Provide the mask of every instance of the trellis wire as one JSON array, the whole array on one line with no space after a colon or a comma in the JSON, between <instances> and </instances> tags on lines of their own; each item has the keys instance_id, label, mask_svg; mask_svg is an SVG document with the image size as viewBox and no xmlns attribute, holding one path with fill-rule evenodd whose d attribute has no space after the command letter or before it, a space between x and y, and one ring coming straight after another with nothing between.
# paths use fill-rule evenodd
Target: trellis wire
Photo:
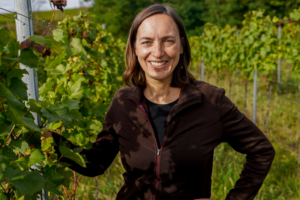
<instances>
[{"instance_id":1,"label":"trellis wire","mask_svg":"<svg viewBox=\"0 0 300 200\"><path fill-rule=\"evenodd\" d=\"M30 10L30 15L31 13L30 17L27 16L20 13L14 11L10 11L6 9L0 7L0 9L7 11L7 12L23 16L23 17L37 21L41 22L41 23L52 26L55 26L52 24L50 25L50 23L48 23L44 20L42 20L36 19L32 17L32 13ZM0 15L1 15L8 18L12 19L16 19L15 18L9 17L5 15L1 14Z\"/></svg>"},{"instance_id":2,"label":"trellis wire","mask_svg":"<svg viewBox=\"0 0 300 200\"><path fill-rule=\"evenodd\" d=\"M1 14L0 13L1 16L12 19L16 20L20 22L25 25L30 26L24 22L23 22L20 20L16 18L14 18ZM38 26L45 28L49 28L45 26L44 26L34 23L32 24ZM51 27L50 30L52 31Z\"/></svg>"}]
</instances>

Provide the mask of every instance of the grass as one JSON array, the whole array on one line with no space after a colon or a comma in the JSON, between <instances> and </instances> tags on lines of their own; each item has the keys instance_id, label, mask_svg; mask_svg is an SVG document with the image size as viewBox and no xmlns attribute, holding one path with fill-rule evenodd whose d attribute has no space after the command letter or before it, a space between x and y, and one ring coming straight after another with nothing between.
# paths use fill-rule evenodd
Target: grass
<instances>
[{"instance_id":1,"label":"grass","mask_svg":"<svg viewBox=\"0 0 300 200\"><path fill-rule=\"evenodd\" d=\"M265 127L267 103L267 96L260 82L258 83L257 112L257 125L267 136L273 145L276 151L276 155L272 167L259 192L255 199L258 200L270 200L272 199L283 200L287 199L292 200L299 200L300 198L299 163L298 157L300 148L300 103L299 99L300 88L288 90L288 86L283 86L282 94L278 95L275 87L273 90L271 99L269 127ZM223 143L215 149L213 173L212 178L212 199L225 199L227 194L234 185L240 174L246 161L245 156L236 152L227 144ZM122 173L124 172L118 155L111 167L110 179L108 179L108 172L101 176L96 177L99 183L98 191L98 200L106 200L115 199L117 193L123 183ZM238 107L243 112L244 87L239 77L237 77L232 89L231 99ZM90 200L95 199L95 186L93 178L88 178L86 184L82 181L78 190L78 195L81 191L80 199ZM248 97L247 101L246 114L248 118L252 119L252 105L253 97L252 92L253 90L252 83L248 83ZM227 92L229 89L229 85L227 80L224 78L218 82L218 87L223 87ZM210 77L209 82L216 86L216 80ZM200 73L193 72L199 80L200 78ZM296 83L298 82L290 76L291 82ZM284 80L288 72L282 74ZM298 101L299 105L289 101Z\"/></svg>"}]
</instances>

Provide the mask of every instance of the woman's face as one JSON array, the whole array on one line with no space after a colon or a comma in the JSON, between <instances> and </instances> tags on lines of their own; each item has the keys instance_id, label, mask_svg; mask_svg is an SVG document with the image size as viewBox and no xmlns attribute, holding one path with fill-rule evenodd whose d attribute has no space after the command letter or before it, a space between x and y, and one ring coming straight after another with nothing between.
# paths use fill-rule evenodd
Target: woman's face
<instances>
[{"instance_id":1,"label":"woman's face","mask_svg":"<svg viewBox=\"0 0 300 200\"><path fill-rule=\"evenodd\" d=\"M173 72L177 65L179 61L180 56L183 52L183 48L180 41L180 38L177 26L173 19L167 15L163 14L157 14L152 16L145 19L139 27L136 35L135 52L138 58L138 61L145 73L147 82L151 81L156 80L163 82L172 82Z\"/></svg>"}]
</instances>

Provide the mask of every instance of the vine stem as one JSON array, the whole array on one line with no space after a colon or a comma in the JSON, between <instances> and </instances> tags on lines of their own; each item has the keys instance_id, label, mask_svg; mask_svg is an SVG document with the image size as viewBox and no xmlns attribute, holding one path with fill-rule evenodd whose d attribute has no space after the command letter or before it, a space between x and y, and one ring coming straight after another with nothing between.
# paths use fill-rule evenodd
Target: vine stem
<instances>
[{"instance_id":1,"label":"vine stem","mask_svg":"<svg viewBox=\"0 0 300 200\"><path fill-rule=\"evenodd\" d=\"M11 131L5 141L2 147L3 148L4 148L9 138L14 130L15 126L16 125L14 125Z\"/></svg>"},{"instance_id":2,"label":"vine stem","mask_svg":"<svg viewBox=\"0 0 300 200\"><path fill-rule=\"evenodd\" d=\"M6 188L4 192L6 194L9 187L9 183L8 183Z\"/></svg>"},{"instance_id":3,"label":"vine stem","mask_svg":"<svg viewBox=\"0 0 300 200\"><path fill-rule=\"evenodd\" d=\"M76 182L76 172L74 172L75 179L74 186L74 196L73 194L74 200L75 200L76 190L78 186L80 180L82 176L81 174L77 180Z\"/></svg>"},{"instance_id":4,"label":"vine stem","mask_svg":"<svg viewBox=\"0 0 300 200\"><path fill-rule=\"evenodd\" d=\"M30 109L26 109L28 110L22 115L24 116L28 113Z\"/></svg>"},{"instance_id":5,"label":"vine stem","mask_svg":"<svg viewBox=\"0 0 300 200\"><path fill-rule=\"evenodd\" d=\"M70 200L67 193L65 186L63 186L64 191L67 199Z\"/></svg>"},{"instance_id":6,"label":"vine stem","mask_svg":"<svg viewBox=\"0 0 300 200\"><path fill-rule=\"evenodd\" d=\"M12 199L14 190L15 187L13 186L10 199Z\"/></svg>"},{"instance_id":7,"label":"vine stem","mask_svg":"<svg viewBox=\"0 0 300 200\"><path fill-rule=\"evenodd\" d=\"M62 156L54 163L54 164L58 163L62 157Z\"/></svg>"},{"instance_id":8,"label":"vine stem","mask_svg":"<svg viewBox=\"0 0 300 200\"><path fill-rule=\"evenodd\" d=\"M31 137L37 132L35 131L27 138L26 142L28 142Z\"/></svg>"},{"instance_id":9,"label":"vine stem","mask_svg":"<svg viewBox=\"0 0 300 200\"><path fill-rule=\"evenodd\" d=\"M0 80L9 72L13 69L12 68L19 62L16 62L16 63L12 65L13 66L9 68L0 78Z\"/></svg>"},{"instance_id":10,"label":"vine stem","mask_svg":"<svg viewBox=\"0 0 300 200\"><path fill-rule=\"evenodd\" d=\"M30 109L26 109L28 110L22 115L25 116L27 114ZM18 135L13 138L16 139L22 134L20 132ZM26 140L26 143L30 138L31 137L33 136L30 136L29 138L29 139Z\"/></svg>"},{"instance_id":11,"label":"vine stem","mask_svg":"<svg viewBox=\"0 0 300 200\"><path fill-rule=\"evenodd\" d=\"M42 129L45 127L48 121L47 119L40 127Z\"/></svg>"},{"instance_id":12,"label":"vine stem","mask_svg":"<svg viewBox=\"0 0 300 200\"><path fill-rule=\"evenodd\" d=\"M50 28L50 27L52 24L54 18L55 12L55 8L54 6L52 17L50 22L43 36L44 37L45 37L47 33Z\"/></svg>"},{"instance_id":13,"label":"vine stem","mask_svg":"<svg viewBox=\"0 0 300 200\"><path fill-rule=\"evenodd\" d=\"M74 178L72 179L74 179L73 184L73 199L75 200L75 196L76 186L76 181L77 183L76 178L76 173L77 172L73 171Z\"/></svg>"}]
</instances>

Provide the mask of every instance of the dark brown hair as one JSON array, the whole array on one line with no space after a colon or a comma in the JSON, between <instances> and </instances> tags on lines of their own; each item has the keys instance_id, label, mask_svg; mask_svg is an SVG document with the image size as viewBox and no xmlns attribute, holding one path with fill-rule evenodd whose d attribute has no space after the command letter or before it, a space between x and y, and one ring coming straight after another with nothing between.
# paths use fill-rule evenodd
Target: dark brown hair
<instances>
[{"instance_id":1,"label":"dark brown hair","mask_svg":"<svg viewBox=\"0 0 300 200\"><path fill-rule=\"evenodd\" d=\"M123 75L123 79L125 83L129 86L145 86L146 82L145 73L141 67L137 59L134 48L135 45L137 32L139 27L144 20L149 17L156 14L165 14L169 16L173 19L176 24L179 31L179 35L183 46L183 54L180 54L180 58L178 64L174 70L173 74L173 78L171 84L172 87L181 87L188 83L192 83L195 79L193 75L188 71L188 67L191 60L190 46L187 37L186 31L182 21L178 15L171 7L159 4L155 4L146 8L139 13L135 18L132 24L129 35L126 47L125 54L125 58L126 70ZM181 39L184 38L184 41Z\"/></svg>"}]
</instances>

